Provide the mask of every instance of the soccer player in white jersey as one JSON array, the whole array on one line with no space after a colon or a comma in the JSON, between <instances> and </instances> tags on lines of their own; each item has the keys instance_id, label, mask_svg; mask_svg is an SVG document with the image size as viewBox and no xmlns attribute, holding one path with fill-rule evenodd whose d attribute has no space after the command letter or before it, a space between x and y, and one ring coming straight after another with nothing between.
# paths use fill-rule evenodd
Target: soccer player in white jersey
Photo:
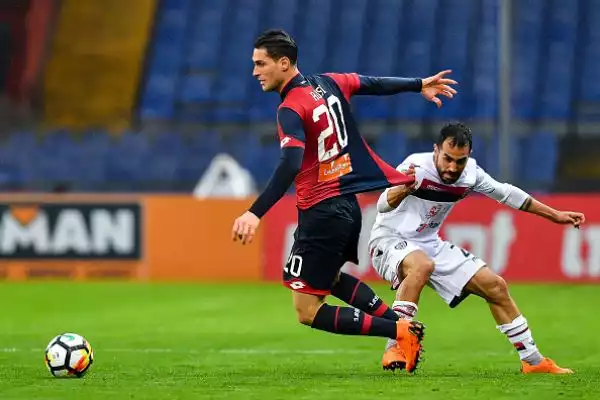
<instances>
[{"instance_id":1,"label":"soccer player in white jersey","mask_svg":"<svg viewBox=\"0 0 600 400\"><path fill-rule=\"evenodd\" d=\"M538 215L558 224L570 224L577 228L586 220L582 213L556 210L538 201L519 188L507 183L499 183L491 177L470 157L472 146L471 130L461 122L445 125L441 131L433 152L412 154L396 168L410 174L415 173L415 183L409 186L399 186L388 189L381 194L377 206L379 212L370 236L369 247L374 269L397 290L393 309L400 317L412 320L417 312L420 293L426 284L430 285L451 308L455 307L470 294L474 294L486 300L499 329L516 349L521 360L521 372L526 373L546 373L559 374L572 373L572 370L563 368L541 354L534 341L526 319L520 312L508 291L506 282L489 268L483 260L453 244L442 240L438 234L440 226L457 202L474 190L510 207ZM397 348L391 339L382 360L384 369L404 368L398 360Z\"/></svg>"}]
</instances>

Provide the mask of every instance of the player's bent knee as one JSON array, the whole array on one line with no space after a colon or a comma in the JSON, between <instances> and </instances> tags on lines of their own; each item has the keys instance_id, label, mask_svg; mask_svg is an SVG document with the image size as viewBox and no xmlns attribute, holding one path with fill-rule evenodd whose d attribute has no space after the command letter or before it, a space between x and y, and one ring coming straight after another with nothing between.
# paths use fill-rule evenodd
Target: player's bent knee
<instances>
[{"instance_id":1,"label":"player's bent knee","mask_svg":"<svg viewBox=\"0 0 600 400\"><path fill-rule=\"evenodd\" d=\"M501 276L496 276L491 283L487 291L487 296L489 301L496 302L500 302L509 299L508 286L505 280Z\"/></svg>"},{"instance_id":2,"label":"player's bent knee","mask_svg":"<svg viewBox=\"0 0 600 400\"><path fill-rule=\"evenodd\" d=\"M304 306L300 307L296 306L296 311L299 322L304 325L311 326L314 320L319 307L308 306Z\"/></svg>"},{"instance_id":3,"label":"player's bent knee","mask_svg":"<svg viewBox=\"0 0 600 400\"><path fill-rule=\"evenodd\" d=\"M403 280L409 276L420 281L425 285L434 271L435 265L434 261L420 251L416 251L409 254L400 265L399 271L398 271Z\"/></svg>"},{"instance_id":4,"label":"player's bent knee","mask_svg":"<svg viewBox=\"0 0 600 400\"><path fill-rule=\"evenodd\" d=\"M416 265L412 268L410 270L408 274L412 276L424 285L426 284L434 270L435 264L433 260L426 259L421 261Z\"/></svg>"},{"instance_id":5,"label":"player's bent knee","mask_svg":"<svg viewBox=\"0 0 600 400\"><path fill-rule=\"evenodd\" d=\"M427 260L422 263L419 268L420 275L426 280L428 280L432 273L434 272L435 264L433 260Z\"/></svg>"}]
</instances>

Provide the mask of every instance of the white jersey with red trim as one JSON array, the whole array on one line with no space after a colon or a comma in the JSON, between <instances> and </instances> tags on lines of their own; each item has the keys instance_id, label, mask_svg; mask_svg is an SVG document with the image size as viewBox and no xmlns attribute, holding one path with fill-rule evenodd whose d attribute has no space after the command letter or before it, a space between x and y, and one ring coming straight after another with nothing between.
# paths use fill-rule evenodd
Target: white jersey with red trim
<instances>
[{"instance_id":1,"label":"white jersey with red trim","mask_svg":"<svg viewBox=\"0 0 600 400\"><path fill-rule=\"evenodd\" d=\"M403 200L397 208L385 213L379 212L371 232L370 243L386 236L393 235L399 236L407 240L420 243L424 245L440 245L439 229L456 203L473 191L481 193L500 202L521 205L526 199L526 193L508 183L500 183L487 174L477 163L475 159L470 158L459 179L453 184L446 184L441 181L435 165L433 152L411 154L396 168L401 171L407 170L412 163L415 167L415 173L418 189ZM387 197L387 189L381 196Z\"/></svg>"}]
</instances>

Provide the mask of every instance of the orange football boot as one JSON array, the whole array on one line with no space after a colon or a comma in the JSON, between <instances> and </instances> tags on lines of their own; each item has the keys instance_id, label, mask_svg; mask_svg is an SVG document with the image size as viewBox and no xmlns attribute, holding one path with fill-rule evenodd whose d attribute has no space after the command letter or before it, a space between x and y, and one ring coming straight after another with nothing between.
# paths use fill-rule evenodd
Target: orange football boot
<instances>
[{"instance_id":1,"label":"orange football boot","mask_svg":"<svg viewBox=\"0 0 600 400\"><path fill-rule=\"evenodd\" d=\"M571 369L559 367L554 361L548 358L544 358L540 363L536 365L532 365L524 361L521 362L521 372L525 374L538 373L561 374L572 374L574 373Z\"/></svg>"},{"instance_id":2,"label":"orange football boot","mask_svg":"<svg viewBox=\"0 0 600 400\"><path fill-rule=\"evenodd\" d=\"M397 344L397 343L390 347L384 352L382 360L382 365L384 370L390 370L394 371L396 369L405 369L406 365L406 358L404 354Z\"/></svg>"},{"instance_id":3,"label":"orange football boot","mask_svg":"<svg viewBox=\"0 0 600 400\"><path fill-rule=\"evenodd\" d=\"M417 368L422 350L421 342L424 336L424 326L421 322L415 321L410 321L402 319L397 321L397 330L396 345L388 349L384 354L382 361L383 368L391 370L400 369L405 369L409 372L412 372Z\"/></svg>"}]
</instances>

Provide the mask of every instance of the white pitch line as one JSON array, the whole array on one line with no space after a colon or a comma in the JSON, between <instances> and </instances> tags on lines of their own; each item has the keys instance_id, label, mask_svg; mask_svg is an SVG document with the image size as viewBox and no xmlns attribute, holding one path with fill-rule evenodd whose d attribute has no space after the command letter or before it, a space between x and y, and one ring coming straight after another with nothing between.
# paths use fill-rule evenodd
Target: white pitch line
<instances>
[{"instance_id":1,"label":"white pitch line","mask_svg":"<svg viewBox=\"0 0 600 400\"><path fill-rule=\"evenodd\" d=\"M320 355L323 354L348 354L371 353L371 350L343 349L310 349L304 350L298 349L294 350L280 349L262 349L259 348L255 349L226 349L216 350L220 353L231 354L310 354Z\"/></svg>"},{"instance_id":2,"label":"white pitch line","mask_svg":"<svg viewBox=\"0 0 600 400\"><path fill-rule=\"evenodd\" d=\"M272 349L250 348L237 348L209 350L196 350L194 349L182 350L166 348L114 348L100 349L94 348L95 354L102 353L166 353L189 354L219 353L226 354L246 354L250 355L254 354L258 355L263 354L299 354L312 355L335 354L357 354L372 353L373 351L369 350L347 349L308 349L304 350L300 349ZM44 352L43 348L32 348L28 349L18 348L0 348L0 353L36 352Z\"/></svg>"}]
</instances>

